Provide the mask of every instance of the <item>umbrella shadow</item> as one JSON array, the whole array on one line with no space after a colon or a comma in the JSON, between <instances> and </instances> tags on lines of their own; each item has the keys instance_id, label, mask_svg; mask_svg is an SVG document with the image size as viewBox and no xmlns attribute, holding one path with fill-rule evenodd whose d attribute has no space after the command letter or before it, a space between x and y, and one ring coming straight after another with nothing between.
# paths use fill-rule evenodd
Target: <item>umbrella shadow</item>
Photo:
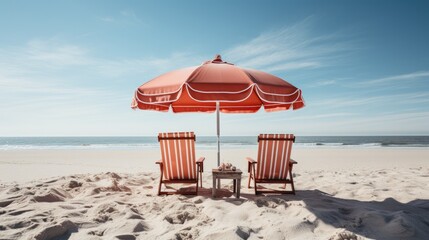
<instances>
[{"instance_id":1,"label":"umbrella shadow","mask_svg":"<svg viewBox=\"0 0 429 240\"><path fill-rule=\"evenodd\" d=\"M419 199L406 203L402 203L392 198L387 198L382 201L364 201L349 199L339 198L319 190L303 190L296 191L296 195L269 195L257 196L250 194L242 194L242 196L255 203L258 207L275 207L282 205L286 208L293 205L296 205L295 201L303 201L302 206L315 215L315 220L304 219L303 223L312 225L315 228L321 221L336 228L341 228L368 238L383 239L428 239L429 235L429 199Z\"/></svg>"},{"instance_id":2,"label":"umbrella shadow","mask_svg":"<svg viewBox=\"0 0 429 240\"><path fill-rule=\"evenodd\" d=\"M404 203L400 202L393 198L387 198L382 201L364 201L352 199L339 198L319 190L298 190L295 195L268 194L264 195L255 195L251 193L241 193L241 199L235 199L232 189L226 188L216 189L216 197L212 198L212 188L200 188L198 196L212 199L218 201L224 201L239 206L248 201L253 201L257 207L277 208L278 206L282 206L286 209L293 206L301 206L313 214L315 218L304 218L303 223L315 229L321 222L339 229L344 229L352 233L360 235L368 238L379 239L428 239L429 235L429 199L419 199ZM348 235L345 233L339 238L348 239L359 239L354 235ZM186 196L189 198L196 196Z\"/></svg>"},{"instance_id":3,"label":"umbrella shadow","mask_svg":"<svg viewBox=\"0 0 429 240\"><path fill-rule=\"evenodd\" d=\"M382 201L366 201L351 199L340 198L319 190L297 190L295 195L268 194L264 195L255 195L251 193L242 192L240 200L235 198L231 188L228 185L227 188L216 189L216 197L212 199L212 188L199 188L198 196L215 200L228 202L238 206L248 201L253 201L257 207L262 207L275 208L282 205L286 208L293 206L301 206L310 212L314 215L314 219L303 219L303 223L315 228L322 223L327 224L339 229L344 229L348 231L368 238L381 239L429 239L429 199L418 199L405 203L400 202L393 198L387 198ZM345 235L345 238L355 239L356 237ZM196 196L186 196L189 198Z\"/></svg>"},{"instance_id":4,"label":"umbrella shadow","mask_svg":"<svg viewBox=\"0 0 429 240\"><path fill-rule=\"evenodd\" d=\"M189 198L195 197L196 196L192 194L195 193L195 184L190 185L188 184L184 184L173 186L164 184L163 187L163 191L168 190L168 192L186 196ZM227 188L221 188L216 190L216 198L213 199L221 199L230 198L231 196L235 196L235 194L232 190L232 186L223 186ZM207 198L212 198L212 188L199 187L198 190L198 196L201 196Z\"/></svg>"}]
</instances>

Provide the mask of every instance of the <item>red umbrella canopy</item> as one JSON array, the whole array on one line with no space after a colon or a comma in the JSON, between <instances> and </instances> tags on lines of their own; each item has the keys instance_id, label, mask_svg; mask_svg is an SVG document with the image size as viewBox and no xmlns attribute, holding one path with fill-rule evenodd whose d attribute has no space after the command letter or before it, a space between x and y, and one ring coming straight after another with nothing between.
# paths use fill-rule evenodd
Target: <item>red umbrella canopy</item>
<instances>
[{"instance_id":1,"label":"red umbrella canopy","mask_svg":"<svg viewBox=\"0 0 429 240\"><path fill-rule=\"evenodd\" d=\"M220 103L220 111L226 113L252 113L257 111L263 106L266 111L275 111L293 109L295 110L304 107L304 102L301 90L282 79L273 75L257 70L241 68L233 64L222 61L219 54L212 60L206 62L199 66L190 67L168 72L153 79L140 86L136 91L132 104L132 108L138 108L144 110L168 111L171 105L173 112L212 112L216 111L216 102Z\"/></svg>"}]
</instances>

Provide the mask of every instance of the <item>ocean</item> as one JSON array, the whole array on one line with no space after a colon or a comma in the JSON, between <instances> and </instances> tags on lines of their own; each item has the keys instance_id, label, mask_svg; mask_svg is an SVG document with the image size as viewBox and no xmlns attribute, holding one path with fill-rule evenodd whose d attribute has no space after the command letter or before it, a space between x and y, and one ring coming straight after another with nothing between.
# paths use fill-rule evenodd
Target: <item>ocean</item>
<instances>
[{"instance_id":1,"label":"ocean","mask_svg":"<svg viewBox=\"0 0 429 240\"><path fill-rule=\"evenodd\" d=\"M156 137L0 137L0 151L15 150L38 149L128 149L151 148L158 148L159 144ZM384 148L388 147L393 148L429 148L429 136L296 136L296 141L293 147L304 148ZM253 136L223 136L221 139L221 148L226 149L257 147L257 137ZM196 146L200 149L217 149L216 137L212 136L197 136Z\"/></svg>"}]
</instances>

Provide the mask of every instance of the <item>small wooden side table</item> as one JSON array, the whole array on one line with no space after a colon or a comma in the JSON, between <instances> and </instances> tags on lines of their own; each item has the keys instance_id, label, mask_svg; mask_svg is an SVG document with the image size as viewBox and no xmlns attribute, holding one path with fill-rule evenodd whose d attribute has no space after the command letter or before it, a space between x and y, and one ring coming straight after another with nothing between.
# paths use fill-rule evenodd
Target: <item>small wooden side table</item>
<instances>
[{"instance_id":1,"label":"small wooden side table","mask_svg":"<svg viewBox=\"0 0 429 240\"><path fill-rule=\"evenodd\" d=\"M212 197L216 197L216 189L220 189L220 179L233 179L233 192L236 193L236 198L240 198L240 194L241 180L242 171L238 169L235 170L237 171L227 170L220 171L217 169L212 169L213 183L212 193ZM218 183L216 187L216 182L218 182Z\"/></svg>"}]
</instances>

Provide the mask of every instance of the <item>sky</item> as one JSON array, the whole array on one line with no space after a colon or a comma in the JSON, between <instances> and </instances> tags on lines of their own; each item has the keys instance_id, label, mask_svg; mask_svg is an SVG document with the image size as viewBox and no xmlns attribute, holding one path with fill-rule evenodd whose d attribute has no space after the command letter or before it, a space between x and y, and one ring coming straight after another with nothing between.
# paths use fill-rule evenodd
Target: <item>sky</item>
<instances>
[{"instance_id":1,"label":"sky","mask_svg":"<svg viewBox=\"0 0 429 240\"><path fill-rule=\"evenodd\" d=\"M307 106L299 110L268 113L262 109L256 114L221 114L221 135L255 136L260 133L292 133L305 136L324 135L429 135L429 1L225 1L18 1L0 2L0 136L156 136L158 132L175 131L192 131L201 136L216 135L216 114L163 112L132 110L130 106L135 89L142 84L163 73L179 68L198 65L218 54L226 61L242 67L258 69L279 76L302 90Z\"/></svg>"}]
</instances>

